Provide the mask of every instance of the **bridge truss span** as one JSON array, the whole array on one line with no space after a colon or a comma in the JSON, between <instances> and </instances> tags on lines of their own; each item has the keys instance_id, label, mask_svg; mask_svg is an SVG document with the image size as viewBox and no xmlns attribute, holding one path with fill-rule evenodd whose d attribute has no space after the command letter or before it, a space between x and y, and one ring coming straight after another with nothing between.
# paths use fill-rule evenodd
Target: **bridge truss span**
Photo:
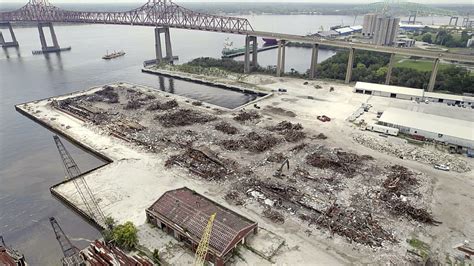
<instances>
[{"instance_id":1,"label":"bridge truss span","mask_svg":"<svg viewBox=\"0 0 474 266\"><path fill-rule=\"evenodd\" d=\"M182 7L174 3L170 0L150 0L144 5L138 8L124 12L96 12L63 10L49 3L48 0L30 0L27 4L18 10L0 13L0 21L25 21L75 23L90 23L107 24L130 25L179 28L187 29L211 31L231 33L242 33L254 30L247 19L242 18L212 15L193 11Z\"/></svg>"}]
</instances>

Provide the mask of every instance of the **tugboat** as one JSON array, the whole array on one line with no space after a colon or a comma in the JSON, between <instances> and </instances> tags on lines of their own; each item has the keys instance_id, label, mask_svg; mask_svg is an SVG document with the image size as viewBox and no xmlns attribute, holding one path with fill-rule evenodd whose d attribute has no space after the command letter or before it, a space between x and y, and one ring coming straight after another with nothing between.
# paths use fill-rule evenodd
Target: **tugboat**
<instances>
[{"instance_id":1,"label":"tugboat","mask_svg":"<svg viewBox=\"0 0 474 266\"><path fill-rule=\"evenodd\" d=\"M27 264L24 255L17 251L9 247L7 247L2 236L0 236L0 265L15 266L26 266Z\"/></svg>"},{"instance_id":2,"label":"tugboat","mask_svg":"<svg viewBox=\"0 0 474 266\"><path fill-rule=\"evenodd\" d=\"M116 52L114 51L113 53L109 54L107 50L107 54L102 57L102 59L107 60L113 59L119 57L124 56L126 53L122 51Z\"/></svg>"}]
</instances>

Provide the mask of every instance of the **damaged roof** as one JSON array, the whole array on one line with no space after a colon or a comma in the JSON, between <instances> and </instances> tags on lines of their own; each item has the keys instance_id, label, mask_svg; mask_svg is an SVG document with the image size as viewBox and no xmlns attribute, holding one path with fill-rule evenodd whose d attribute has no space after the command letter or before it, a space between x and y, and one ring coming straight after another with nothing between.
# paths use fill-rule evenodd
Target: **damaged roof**
<instances>
[{"instance_id":1,"label":"damaged roof","mask_svg":"<svg viewBox=\"0 0 474 266\"><path fill-rule=\"evenodd\" d=\"M209 244L211 248L217 251L218 255L222 256L245 236L247 232L257 227L257 223L250 220L232 211L205 197L186 187L169 191L165 193L147 210L159 214L177 226L186 234L197 242L200 240L206 226L211 215L216 213Z\"/></svg>"}]
</instances>

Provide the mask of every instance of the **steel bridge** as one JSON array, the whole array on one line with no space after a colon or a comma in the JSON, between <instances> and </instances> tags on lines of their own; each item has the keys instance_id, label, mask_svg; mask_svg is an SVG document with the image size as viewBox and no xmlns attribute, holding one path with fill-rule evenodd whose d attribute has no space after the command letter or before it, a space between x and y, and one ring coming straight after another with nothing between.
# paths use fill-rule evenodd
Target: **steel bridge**
<instances>
[{"instance_id":1,"label":"steel bridge","mask_svg":"<svg viewBox=\"0 0 474 266\"><path fill-rule=\"evenodd\" d=\"M396 54L421 57L433 59L433 67L428 88L429 92L433 90L436 80L440 60L459 62L474 63L474 56L407 48L399 48L362 43L356 43L338 40L329 40L319 37L259 31L255 31L247 19L234 17L211 15L193 11L182 7L169 0L150 0L141 7L125 12L91 12L63 10L51 4L46 0L29 0L28 4L17 10L6 12L0 12L0 28L9 28L12 40L7 42L0 31L0 45L4 47L19 46L11 26L10 22L36 22L38 26L42 50L33 52L38 53L59 52L70 48L60 48L53 28L52 23L88 23L148 26L155 27L155 45L156 59L146 61L146 63L158 63L164 61L172 61L176 59L172 52L170 32L171 28L218 32L242 35L246 36L245 47L245 72L251 72L257 65L257 37L264 37L277 39L279 44L276 70L277 76L283 75L285 71L285 46L288 41L293 41L312 44L312 52L309 77L315 79L319 46L322 45L331 47L344 48L350 51L347 67L345 83L349 83L352 78L352 72L354 61L354 54L356 50L365 50L391 54L391 57L385 83L390 84L392 70L395 62L394 58ZM48 46L44 34L43 27L49 27L53 46ZM165 38L165 51L163 51L161 40L162 33Z\"/></svg>"},{"instance_id":2,"label":"steel bridge","mask_svg":"<svg viewBox=\"0 0 474 266\"><path fill-rule=\"evenodd\" d=\"M74 23L90 23L147 26L179 28L230 33L242 33L253 30L248 20L243 18L212 15L196 12L182 7L174 3L170 0L150 0L141 7L125 12L88 12L63 10L49 3L48 0L30 0L27 4L18 10L0 13L0 21L7 21L11 22L18 21L49 22Z\"/></svg>"}]
</instances>

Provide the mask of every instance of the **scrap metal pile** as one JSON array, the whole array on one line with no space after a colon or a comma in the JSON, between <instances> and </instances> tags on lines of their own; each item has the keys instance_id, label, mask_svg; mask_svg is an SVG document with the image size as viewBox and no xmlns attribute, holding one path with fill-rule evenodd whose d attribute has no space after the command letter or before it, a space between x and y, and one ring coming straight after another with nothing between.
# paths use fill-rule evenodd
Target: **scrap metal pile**
<instances>
[{"instance_id":1,"label":"scrap metal pile","mask_svg":"<svg viewBox=\"0 0 474 266\"><path fill-rule=\"evenodd\" d=\"M380 193L380 198L385 204L386 208L388 208L392 214L408 216L417 221L430 224L438 224L439 222L435 220L431 214L425 209L412 206L407 199L407 195L413 194L413 187L419 184L418 180L415 178L413 173L403 166L396 165L391 167L391 172L387 177L383 184L384 190Z\"/></svg>"},{"instance_id":2,"label":"scrap metal pile","mask_svg":"<svg viewBox=\"0 0 474 266\"><path fill-rule=\"evenodd\" d=\"M207 180L221 180L234 175L234 171L236 163L229 160L222 161L210 152L189 148L184 153L177 155L172 155L166 162L165 166L170 167L173 165L177 165L189 169L189 171Z\"/></svg>"}]
</instances>

